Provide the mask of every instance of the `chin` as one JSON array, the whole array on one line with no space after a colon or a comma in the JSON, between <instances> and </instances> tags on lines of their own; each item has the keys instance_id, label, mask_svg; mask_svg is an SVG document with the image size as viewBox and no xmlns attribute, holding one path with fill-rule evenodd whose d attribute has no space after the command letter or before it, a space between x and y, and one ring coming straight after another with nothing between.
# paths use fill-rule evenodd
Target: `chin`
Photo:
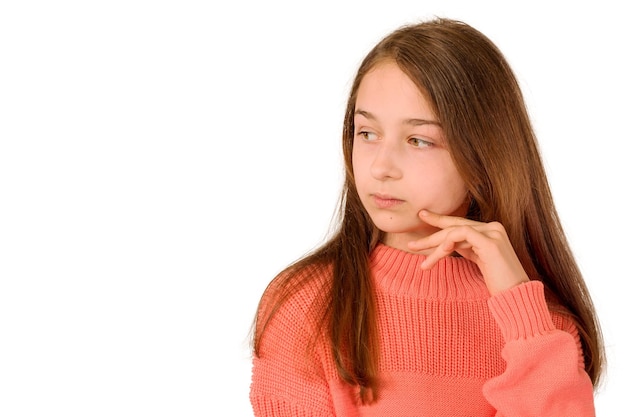
<instances>
[{"instance_id":1,"label":"chin","mask_svg":"<svg viewBox=\"0 0 626 417\"><path fill-rule=\"evenodd\" d=\"M385 233L399 234L400 233L422 233L427 230L429 226L421 222L402 222L397 220L389 219L374 219L373 222L376 227L381 231Z\"/></svg>"}]
</instances>

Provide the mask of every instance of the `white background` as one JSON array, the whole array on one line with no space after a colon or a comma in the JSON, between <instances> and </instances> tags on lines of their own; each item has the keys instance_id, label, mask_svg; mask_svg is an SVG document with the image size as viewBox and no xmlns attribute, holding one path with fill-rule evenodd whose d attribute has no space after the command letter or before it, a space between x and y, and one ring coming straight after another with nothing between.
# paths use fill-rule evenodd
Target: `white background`
<instances>
[{"instance_id":1,"label":"white background","mask_svg":"<svg viewBox=\"0 0 626 417\"><path fill-rule=\"evenodd\" d=\"M248 398L250 363L247 335L259 297L274 274L322 240L330 223L341 181L340 132L347 91L360 60L381 37L400 25L439 15L464 20L488 35L504 52L520 79L536 129L560 214L598 308L607 343L609 373L597 396L598 416L617 415L626 386L626 338L624 332L623 264L625 151L624 16L612 2L503 2L429 1L236 2L128 1L5 1L0 6L0 415L5 416L251 416Z\"/></svg>"}]
</instances>

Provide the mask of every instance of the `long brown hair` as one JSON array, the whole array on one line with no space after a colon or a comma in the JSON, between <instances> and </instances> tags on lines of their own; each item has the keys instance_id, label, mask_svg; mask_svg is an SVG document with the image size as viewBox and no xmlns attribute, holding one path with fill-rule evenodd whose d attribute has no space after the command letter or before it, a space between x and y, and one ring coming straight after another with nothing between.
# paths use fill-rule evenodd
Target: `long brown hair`
<instances>
[{"instance_id":1,"label":"long brown hair","mask_svg":"<svg viewBox=\"0 0 626 417\"><path fill-rule=\"evenodd\" d=\"M436 19L398 29L379 42L364 59L354 79L346 109L343 131L343 149L345 168L345 180L339 208L337 231L323 246L290 267L271 284L276 290L271 297L264 296L265 314L257 314L253 351L258 355L264 330L274 313L291 294L313 276L302 272L313 266L332 265L332 277L325 293L327 309L319 320L319 329L329 337L339 376L348 383L360 387L361 399L366 402L376 398L376 378L378 353L374 302L368 262L370 252L384 235L376 228L358 197L353 174L352 153L356 96L363 77L383 61L394 61L420 89L441 123L449 151L470 192L472 203L468 217L484 222L497 221L503 224L522 264L530 277L543 281L553 309L560 308L574 320L580 332L586 370L596 387L606 363L599 323L590 296L567 241L554 205L535 137L517 80L499 49L479 31L461 22L445 19Z\"/></svg>"}]
</instances>

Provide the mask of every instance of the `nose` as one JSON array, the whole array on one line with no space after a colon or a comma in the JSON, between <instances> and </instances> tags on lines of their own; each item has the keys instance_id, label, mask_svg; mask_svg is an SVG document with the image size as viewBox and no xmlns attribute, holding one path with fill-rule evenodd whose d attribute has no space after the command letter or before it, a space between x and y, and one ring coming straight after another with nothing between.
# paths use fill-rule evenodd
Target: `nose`
<instances>
[{"instance_id":1,"label":"nose","mask_svg":"<svg viewBox=\"0 0 626 417\"><path fill-rule=\"evenodd\" d=\"M371 163L370 170L372 177L378 180L382 181L401 178L402 172L398 163L399 161L399 155L397 150L395 144L383 140L378 146L375 156Z\"/></svg>"}]
</instances>

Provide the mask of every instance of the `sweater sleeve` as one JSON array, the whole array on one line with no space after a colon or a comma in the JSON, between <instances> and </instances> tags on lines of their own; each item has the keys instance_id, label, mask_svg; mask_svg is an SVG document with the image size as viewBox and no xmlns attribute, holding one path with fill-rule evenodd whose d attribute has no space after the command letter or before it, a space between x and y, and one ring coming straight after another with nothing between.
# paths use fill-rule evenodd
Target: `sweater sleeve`
<instances>
[{"instance_id":1,"label":"sweater sleeve","mask_svg":"<svg viewBox=\"0 0 626 417\"><path fill-rule=\"evenodd\" d=\"M310 300L307 294L299 293L287 300L270 320L264 332L260 347L259 355L253 358L252 379L250 391L250 399L255 416L272 417L328 417L334 415L329 385L325 378L321 355L312 344L311 317Z\"/></svg>"},{"instance_id":2,"label":"sweater sleeve","mask_svg":"<svg viewBox=\"0 0 626 417\"><path fill-rule=\"evenodd\" d=\"M506 363L505 371L500 375L487 381L482 388L485 397L497 411L496 416L506 417L539 416L546 417L555 416L571 416L582 417L595 416L592 383L584 368L584 362L578 333L573 323L564 330L557 329L546 304L543 284L538 281L531 281L490 297L488 304L491 312L502 332L505 343L502 352L502 356Z\"/></svg>"}]
</instances>

